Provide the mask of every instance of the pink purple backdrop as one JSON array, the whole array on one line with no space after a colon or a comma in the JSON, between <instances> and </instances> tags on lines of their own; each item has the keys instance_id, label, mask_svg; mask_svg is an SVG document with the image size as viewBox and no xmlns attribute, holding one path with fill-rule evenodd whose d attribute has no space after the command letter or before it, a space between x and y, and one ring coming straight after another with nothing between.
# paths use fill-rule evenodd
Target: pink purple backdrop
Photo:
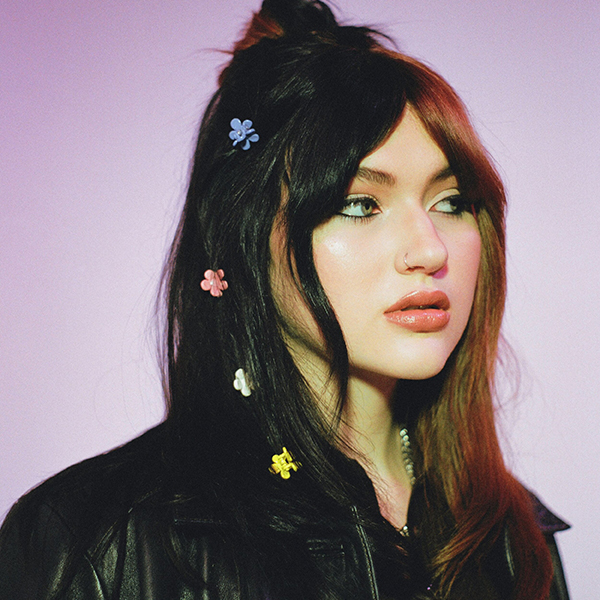
<instances>
[{"instance_id":1,"label":"pink purple backdrop","mask_svg":"<svg viewBox=\"0 0 600 600\"><path fill-rule=\"evenodd\" d=\"M214 84L216 67L225 57L202 49L227 48L258 2L247 0L154 0L143 3L110 0L2 1L0 5L0 235L2 251L0 255L0 516L28 487L70 464L123 442L161 419L163 411L154 353L152 308L161 262L181 202L196 123ZM575 527L559 537L574 600L594 597L600 587L598 532L600 480L599 329L597 316L600 213L597 197L600 191L600 4L595 0L550 1L376 0L338 0L346 19L382 26L398 39L403 50L425 60L450 80L470 108L477 127L499 165L510 193L509 236L510 297L505 332L516 351L523 373L518 400L505 403L500 419L509 462L521 478Z\"/></svg>"}]
</instances>

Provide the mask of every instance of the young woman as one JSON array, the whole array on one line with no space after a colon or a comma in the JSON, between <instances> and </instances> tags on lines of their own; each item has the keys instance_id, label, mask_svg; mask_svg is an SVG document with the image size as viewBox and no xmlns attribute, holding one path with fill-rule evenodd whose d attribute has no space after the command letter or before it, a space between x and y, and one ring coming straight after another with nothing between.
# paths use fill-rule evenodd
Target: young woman
<instances>
[{"instance_id":1,"label":"young woman","mask_svg":"<svg viewBox=\"0 0 600 600\"><path fill-rule=\"evenodd\" d=\"M566 527L514 479L504 466L494 427L493 378L504 299L504 195L502 185L452 88L420 62L390 50L384 37L367 28L339 26L327 6L314 0L265 0L222 74L200 128L187 199L165 274L167 313L165 353L168 415L164 423L119 449L76 465L32 491L11 510L0 535L0 597L13 600L41 598L132 599L142 598L339 599L567 599L553 533Z\"/></svg>"}]
</instances>

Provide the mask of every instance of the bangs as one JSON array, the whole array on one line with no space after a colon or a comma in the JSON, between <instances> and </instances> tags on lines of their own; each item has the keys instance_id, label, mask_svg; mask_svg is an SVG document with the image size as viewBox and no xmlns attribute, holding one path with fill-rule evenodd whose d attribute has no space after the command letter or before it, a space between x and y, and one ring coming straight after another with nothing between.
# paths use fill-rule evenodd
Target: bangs
<instances>
[{"instance_id":1,"label":"bangs","mask_svg":"<svg viewBox=\"0 0 600 600\"><path fill-rule=\"evenodd\" d=\"M502 183L487 153L472 126L466 108L452 87L441 77L423 65L407 58L399 58L412 73L413 79L412 84L407 89L407 101L411 104L426 130L445 155L463 193L468 196L477 212L484 206L495 213L498 204L504 205L504 192Z\"/></svg>"},{"instance_id":2,"label":"bangs","mask_svg":"<svg viewBox=\"0 0 600 600\"><path fill-rule=\"evenodd\" d=\"M332 52L318 65L319 77L311 81L314 101L305 103L294 116L293 133L289 153L289 194L286 215L288 222L311 230L340 209L351 180L355 175L361 160L384 141L401 119L407 104L412 106L429 134L445 155L463 191L471 200L476 210L486 204L494 204L503 193L501 182L469 120L466 109L450 85L426 66L408 57L386 50L363 52L352 49L332 48Z\"/></svg>"},{"instance_id":3,"label":"bangs","mask_svg":"<svg viewBox=\"0 0 600 600\"><path fill-rule=\"evenodd\" d=\"M310 230L339 210L351 180L355 175L362 159L384 141L401 117L407 103L406 84L394 61L382 53L377 53L335 48L327 60L328 67L325 72L322 64L318 65L319 78L313 81L314 100L300 107L293 120L293 137L289 146L287 218L291 226Z\"/></svg>"}]
</instances>

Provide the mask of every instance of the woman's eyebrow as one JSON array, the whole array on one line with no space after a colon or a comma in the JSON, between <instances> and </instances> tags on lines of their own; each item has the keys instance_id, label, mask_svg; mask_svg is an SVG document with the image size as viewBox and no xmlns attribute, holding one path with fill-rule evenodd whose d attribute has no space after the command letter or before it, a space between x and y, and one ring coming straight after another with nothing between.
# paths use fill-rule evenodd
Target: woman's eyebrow
<instances>
[{"instance_id":1,"label":"woman's eyebrow","mask_svg":"<svg viewBox=\"0 0 600 600\"><path fill-rule=\"evenodd\" d=\"M377 184L391 187L396 184L396 178L391 174L387 172L365 167L359 167L355 177L361 179Z\"/></svg>"},{"instance_id":2,"label":"woman's eyebrow","mask_svg":"<svg viewBox=\"0 0 600 600\"><path fill-rule=\"evenodd\" d=\"M395 176L388 172L366 167L359 167L355 177L361 179L380 185L391 187L396 184L396 180ZM428 183L431 185L450 178L454 176L454 172L450 166L446 166L437 172L433 174Z\"/></svg>"},{"instance_id":3,"label":"woman's eyebrow","mask_svg":"<svg viewBox=\"0 0 600 600\"><path fill-rule=\"evenodd\" d=\"M450 166L447 166L436 173L431 177L430 182L432 184L440 182L450 178L454 176L454 172Z\"/></svg>"}]
</instances>

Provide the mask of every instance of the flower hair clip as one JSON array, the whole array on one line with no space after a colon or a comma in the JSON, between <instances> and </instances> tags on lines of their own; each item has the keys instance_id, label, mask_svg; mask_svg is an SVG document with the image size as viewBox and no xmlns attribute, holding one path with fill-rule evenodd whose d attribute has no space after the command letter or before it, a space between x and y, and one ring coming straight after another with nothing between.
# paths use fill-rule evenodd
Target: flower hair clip
<instances>
[{"instance_id":1,"label":"flower hair clip","mask_svg":"<svg viewBox=\"0 0 600 600\"><path fill-rule=\"evenodd\" d=\"M235 378L233 382L233 387L241 393L245 397L250 397L252 389L248 381L245 371L241 368L235 371Z\"/></svg>"},{"instance_id":2,"label":"flower hair clip","mask_svg":"<svg viewBox=\"0 0 600 600\"><path fill-rule=\"evenodd\" d=\"M221 269L214 271L209 269L204 272L204 279L200 284L201 289L205 291L209 291L213 297L219 297L223 295L223 291L228 288L228 283L223 279L224 275L224 271Z\"/></svg>"},{"instance_id":3,"label":"flower hair clip","mask_svg":"<svg viewBox=\"0 0 600 600\"><path fill-rule=\"evenodd\" d=\"M272 456L272 463L269 470L272 474L280 475L282 479L286 480L290 478L292 470L297 471L302 466L300 462L295 460L291 452L288 451L286 447L282 447L282 454L276 454Z\"/></svg>"},{"instance_id":4,"label":"flower hair clip","mask_svg":"<svg viewBox=\"0 0 600 600\"><path fill-rule=\"evenodd\" d=\"M234 140L233 143L234 148L238 143L245 142L241 149L248 150L251 142L256 142L260 139L259 136L252 127L253 123L251 120L244 120L243 122L237 118L233 118L230 123L232 130L229 134L230 139Z\"/></svg>"}]
</instances>

